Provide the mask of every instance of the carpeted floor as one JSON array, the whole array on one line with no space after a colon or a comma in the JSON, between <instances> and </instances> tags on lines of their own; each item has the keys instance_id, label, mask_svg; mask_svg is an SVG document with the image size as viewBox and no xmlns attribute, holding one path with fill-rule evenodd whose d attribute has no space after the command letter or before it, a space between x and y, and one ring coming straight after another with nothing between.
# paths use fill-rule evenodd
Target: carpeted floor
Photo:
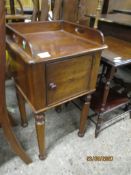
<instances>
[{"instance_id":1,"label":"carpeted floor","mask_svg":"<svg viewBox=\"0 0 131 175\"><path fill-rule=\"evenodd\" d=\"M12 113L14 117L18 124L19 125L13 129L22 144L27 153L29 154L33 161L33 163L27 166L16 155L12 153L9 146L5 140L2 134L2 130L0 130L0 175L66 175L119 175L131 175L131 121L129 118L129 113L122 114L123 120L108 128L101 132L97 139L94 138L94 134L95 126L91 121L88 122L86 134L82 139L77 136L79 121L80 111L74 105L70 103L68 107L64 107L61 113L58 113L53 109L46 112L46 146L48 155L45 161L40 161L38 158L38 152L34 122L33 115L28 106L26 106L28 115L29 125L27 128L22 128L20 125L20 121L19 112L17 107L17 103L13 84L9 82L6 84L7 88L7 104L8 108ZM113 161L87 161L87 156L113 156ZM120 111L118 110L107 115L118 115Z\"/></svg>"}]
</instances>

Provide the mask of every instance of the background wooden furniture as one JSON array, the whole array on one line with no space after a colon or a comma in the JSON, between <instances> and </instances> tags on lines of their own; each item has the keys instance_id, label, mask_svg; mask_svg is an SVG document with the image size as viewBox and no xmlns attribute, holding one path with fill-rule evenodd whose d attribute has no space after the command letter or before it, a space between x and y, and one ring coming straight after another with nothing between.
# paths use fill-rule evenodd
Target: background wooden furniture
<instances>
[{"instance_id":1,"label":"background wooden furniture","mask_svg":"<svg viewBox=\"0 0 131 175\"><path fill-rule=\"evenodd\" d=\"M40 20L42 20L40 21L45 20L43 21L48 20L48 15L49 7L48 0L41 0L41 4L39 0L32 0L33 4L33 10L32 21Z\"/></svg>"},{"instance_id":2,"label":"background wooden furniture","mask_svg":"<svg viewBox=\"0 0 131 175\"><path fill-rule=\"evenodd\" d=\"M103 51L102 58L103 69L101 77L96 91L92 98L91 107L95 112L98 116L97 124L96 126L95 137L97 137L101 129L102 124L106 124L106 122L103 123L104 119L104 114L105 114L119 107L127 105L126 111L130 110L130 116L131 118L130 100L127 96L126 90L125 92L119 93L117 91L110 87L112 79L113 79L115 75L118 68L120 67L131 63L131 56L130 51L129 53L131 47L131 43L115 38L111 37L106 37L106 42L110 49L104 52ZM119 121L119 117L115 117L115 123L117 118ZM125 50L121 50L121 48L125 48Z\"/></svg>"},{"instance_id":3,"label":"background wooden furniture","mask_svg":"<svg viewBox=\"0 0 131 175\"><path fill-rule=\"evenodd\" d=\"M32 0L20 0L22 4L23 8L23 10L24 12L24 8L29 8L33 9L33 5ZM18 0L13 0L14 2L14 7L15 9L20 8L20 6L18 2L16 1ZM10 11L10 0L6 0L6 5L7 11Z\"/></svg>"},{"instance_id":4,"label":"background wooden furniture","mask_svg":"<svg viewBox=\"0 0 131 175\"><path fill-rule=\"evenodd\" d=\"M16 2L20 8L21 12L22 15L23 13L23 6L21 2L21 0L15 0L17 1L13 0L7 0L5 1L7 10L8 13L10 10L10 14L14 15L16 12L15 8L16 6Z\"/></svg>"},{"instance_id":5,"label":"background wooden furniture","mask_svg":"<svg viewBox=\"0 0 131 175\"><path fill-rule=\"evenodd\" d=\"M89 22L90 20L89 16L92 15L96 15L97 11L96 9L98 9L99 12L100 10L100 14L106 14L111 13L115 11L119 11L120 13L131 14L130 12L131 10L131 1L129 0L122 1L124 0L117 1L115 0L95 0L91 1L85 0L80 0L79 6L78 19L79 20L81 24L83 24L87 26L89 26ZM101 1L101 5L100 9L98 5L100 2ZM119 18L118 19L119 21Z\"/></svg>"},{"instance_id":6,"label":"background wooden furniture","mask_svg":"<svg viewBox=\"0 0 131 175\"><path fill-rule=\"evenodd\" d=\"M131 8L130 10L122 9L113 9L112 13L119 13L131 15Z\"/></svg>"},{"instance_id":7,"label":"background wooden furniture","mask_svg":"<svg viewBox=\"0 0 131 175\"><path fill-rule=\"evenodd\" d=\"M112 80L113 79L118 67L131 64L131 38L129 33L131 33L131 16L126 14L122 14L116 13L117 14L113 14L101 15L98 22L98 29L100 29L105 35L105 40L108 46L109 46L109 50L103 51L102 55L102 59L103 69L101 78L97 90L92 99L92 103L91 106L93 110L97 113L98 117L95 134L96 138L97 137L101 127L103 119L103 115L107 112L124 105L128 106L127 110L131 111L130 106L130 100L127 96L127 92L122 94L117 93L110 88L110 84ZM91 14L91 26L95 25L94 24L95 16L94 18ZM101 92L101 88L104 93L102 96ZM99 101L95 100L99 98Z\"/></svg>"},{"instance_id":8,"label":"background wooden furniture","mask_svg":"<svg viewBox=\"0 0 131 175\"><path fill-rule=\"evenodd\" d=\"M115 9L119 9L117 10L122 9L127 10L131 10L131 1L129 0L124 0L126 1L120 0L119 1L113 0L105 0L105 3L107 7L107 9L106 13L110 13L111 12Z\"/></svg>"},{"instance_id":9,"label":"background wooden furniture","mask_svg":"<svg viewBox=\"0 0 131 175\"><path fill-rule=\"evenodd\" d=\"M8 50L16 64L15 72L14 76L18 93L18 99L22 119L26 123L24 101L26 100L30 105L35 115L36 127L38 142L39 147L40 159L45 159L45 149L44 132L45 124L44 119L45 117L43 112L53 107L58 106L81 96L86 95L80 121L79 136L83 136L85 131L86 119L88 115L88 111L90 103L91 95L95 90L97 75L99 67L100 58L102 50L106 48L103 41L103 37L101 33L95 30L82 26L62 21L55 22L45 22L22 24L11 24L7 26L7 37L6 41Z\"/></svg>"},{"instance_id":10,"label":"background wooden furniture","mask_svg":"<svg viewBox=\"0 0 131 175\"><path fill-rule=\"evenodd\" d=\"M78 20L78 16L79 4L79 0L71 0L73 1L67 0L55 0L53 12L53 19L56 20L65 20L73 22L77 22Z\"/></svg>"},{"instance_id":11,"label":"background wooden furniture","mask_svg":"<svg viewBox=\"0 0 131 175\"><path fill-rule=\"evenodd\" d=\"M6 0L6 4L7 14L19 14L32 15L33 11L33 4L32 0ZM10 10L11 8L10 9L11 5L12 3L12 10L13 8L12 12L14 13L9 13L12 11Z\"/></svg>"},{"instance_id":12,"label":"background wooden furniture","mask_svg":"<svg viewBox=\"0 0 131 175\"><path fill-rule=\"evenodd\" d=\"M102 9L105 9L105 4L104 6L105 1L103 0L98 0L90 1L84 0L80 0L79 8L79 12L78 19L80 24L84 25L89 26L90 22L90 16L87 15L91 15L89 14L94 15L96 15L97 16L95 21L94 28L97 28L97 21L99 20L97 20L100 14L103 13L104 10Z\"/></svg>"},{"instance_id":13,"label":"background wooden furniture","mask_svg":"<svg viewBox=\"0 0 131 175\"><path fill-rule=\"evenodd\" d=\"M4 9L5 11L4 1L0 1L0 35L1 33L0 42L0 100L0 122L4 132L4 134L7 140L11 146L12 150L26 163L28 164L31 163L31 160L26 154L22 148L20 144L16 138L12 130L10 122L8 116L6 108L5 95L5 16Z\"/></svg>"},{"instance_id":14,"label":"background wooden furniture","mask_svg":"<svg viewBox=\"0 0 131 175\"><path fill-rule=\"evenodd\" d=\"M114 14L101 15L99 18L98 29L100 29L106 36L110 36L108 35L115 37L125 40L130 42L131 40L131 34L130 36L131 28L131 16L127 14L116 13ZM90 26L93 27L95 18L95 16L90 15L91 19L90 22Z\"/></svg>"},{"instance_id":15,"label":"background wooden furniture","mask_svg":"<svg viewBox=\"0 0 131 175\"><path fill-rule=\"evenodd\" d=\"M31 19L31 15L24 15L19 14L15 15L6 15L6 18L5 16L7 23L8 21L17 22L23 22L27 19L31 20L29 19Z\"/></svg>"},{"instance_id":16,"label":"background wooden furniture","mask_svg":"<svg viewBox=\"0 0 131 175\"><path fill-rule=\"evenodd\" d=\"M10 10L7 10L6 17L6 21L9 22L24 22L26 18L27 19L31 19L31 15L24 15L23 6L20 0L15 1L13 0L9 0L9 4L8 9L10 6ZM19 14L16 13L16 5L15 7L16 1L19 5L20 9ZM6 4L7 2L7 0L6 0Z\"/></svg>"}]
</instances>

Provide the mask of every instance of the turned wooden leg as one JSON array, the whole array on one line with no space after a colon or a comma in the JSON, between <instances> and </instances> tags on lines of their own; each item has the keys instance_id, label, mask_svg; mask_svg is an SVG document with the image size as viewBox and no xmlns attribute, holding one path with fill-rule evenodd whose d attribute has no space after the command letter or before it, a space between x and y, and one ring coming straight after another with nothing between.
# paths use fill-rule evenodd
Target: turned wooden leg
<instances>
[{"instance_id":1,"label":"turned wooden leg","mask_svg":"<svg viewBox=\"0 0 131 175\"><path fill-rule=\"evenodd\" d=\"M100 112L98 115L96 127L95 134L95 138L97 137L100 131L101 126L103 118L103 113L105 110L105 106L107 102L108 94L109 96L110 84L112 79L116 71L116 68L112 66L108 66L110 67L107 67L106 73L105 78L106 76L106 82L104 86L103 95L102 101L101 105Z\"/></svg>"},{"instance_id":2,"label":"turned wooden leg","mask_svg":"<svg viewBox=\"0 0 131 175\"><path fill-rule=\"evenodd\" d=\"M129 115L131 120L131 104L130 103L125 106L124 111L129 111Z\"/></svg>"},{"instance_id":3,"label":"turned wooden leg","mask_svg":"<svg viewBox=\"0 0 131 175\"><path fill-rule=\"evenodd\" d=\"M83 108L81 114L80 121L80 125L78 135L79 137L83 137L85 133L85 126L86 124L89 111L91 96L92 95L88 95L87 97L86 95L84 106L83 104Z\"/></svg>"},{"instance_id":4,"label":"turned wooden leg","mask_svg":"<svg viewBox=\"0 0 131 175\"><path fill-rule=\"evenodd\" d=\"M103 115L102 114L98 114L97 122L96 125L95 134L95 138L97 138L100 131L102 121Z\"/></svg>"},{"instance_id":5,"label":"turned wooden leg","mask_svg":"<svg viewBox=\"0 0 131 175\"><path fill-rule=\"evenodd\" d=\"M36 128L37 138L39 150L39 158L42 160L44 160L46 156L45 155L45 116L42 114L37 114L35 117L36 124Z\"/></svg>"},{"instance_id":6,"label":"turned wooden leg","mask_svg":"<svg viewBox=\"0 0 131 175\"><path fill-rule=\"evenodd\" d=\"M31 163L32 161L30 158L23 149L15 136L12 130L9 119L6 112L5 112L2 117L3 117L2 123L2 127L4 131L4 134L13 151L27 164Z\"/></svg>"},{"instance_id":7,"label":"turned wooden leg","mask_svg":"<svg viewBox=\"0 0 131 175\"><path fill-rule=\"evenodd\" d=\"M104 64L103 63L102 72L103 73L101 73L99 82L102 83L102 81L105 76L106 65Z\"/></svg>"},{"instance_id":8,"label":"turned wooden leg","mask_svg":"<svg viewBox=\"0 0 131 175\"><path fill-rule=\"evenodd\" d=\"M25 105L25 101L21 94L17 91L17 97L19 109L20 110L21 122L22 127L27 127L28 125L28 123L26 113Z\"/></svg>"}]
</instances>

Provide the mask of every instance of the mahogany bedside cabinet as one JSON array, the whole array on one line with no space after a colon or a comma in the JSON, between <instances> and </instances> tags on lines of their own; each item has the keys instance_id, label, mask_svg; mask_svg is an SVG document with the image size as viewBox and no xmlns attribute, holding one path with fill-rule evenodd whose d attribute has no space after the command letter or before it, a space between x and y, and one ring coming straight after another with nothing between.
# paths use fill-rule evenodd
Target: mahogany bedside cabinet
<instances>
[{"instance_id":1,"label":"mahogany bedside cabinet","mask_svg":"<svg viewBox=\"0 0 131 175\"><path fill-rule=\"evenodd\" d=\"M7 35L6 40L7 48L15 64L14 76L18 97L19 108L21 114L22 124L25 125L27 124L25 108L25 100L30 105L35 115L37 137L38 141L39 151L39 155L40 159L44 159L45 155L45 151L44 130L45 126L44 117L45 119L44 112L50 108L55 107L72 100L82 96L86 95L85 101L80 119L79 136L84 136L85 128L86 120L87 122L88 111L90 103L91 95L95 90L96 82L102 50L108 47L104 43L103 35L99 31L75 24L64 21L51 21L53 22L21 23L15 23L7 25Z\"/></svg>"}]
</instances>

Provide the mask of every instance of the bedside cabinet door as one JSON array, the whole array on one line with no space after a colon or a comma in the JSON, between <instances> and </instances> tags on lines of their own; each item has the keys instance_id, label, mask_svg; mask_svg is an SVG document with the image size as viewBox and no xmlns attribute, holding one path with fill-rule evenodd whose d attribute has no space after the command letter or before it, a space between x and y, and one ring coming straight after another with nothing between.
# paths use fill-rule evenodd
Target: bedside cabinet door
<instances>
[{"instance_id":1,"label":"bedside cabinet door","mask_svg":"<svg viewBox=\"0 0 131 175\"><path fill-rule=\"evenodd\" d=\"M83 93L87 92L89 89L89 83L91 74L92 60L92 56L86 55L88 56L82 56L74 58L67 59L63 61L58 61L51 63L46 64L46 70L47 96L47 105L48 105L62 101L66 100L69 98L74 97Z\"/></svg>"}]
</instances>

